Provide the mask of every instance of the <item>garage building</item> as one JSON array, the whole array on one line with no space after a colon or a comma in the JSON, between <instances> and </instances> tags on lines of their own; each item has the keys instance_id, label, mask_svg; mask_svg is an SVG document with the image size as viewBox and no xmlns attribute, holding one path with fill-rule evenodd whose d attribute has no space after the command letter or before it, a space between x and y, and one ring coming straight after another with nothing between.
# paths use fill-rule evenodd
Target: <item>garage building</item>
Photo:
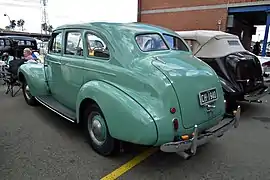
<instances>
[{"instance_id":1,"label":"garage building","mask_svg":"<svg viewBox=\"0 0 270 180\"><path fill-rule=\"evenodd\" d=\"M266 55L266 48L269 30L270 20L270 0L138 0L138 22L141 22L159 25L178 31L185 30L195 30L199 29L212 30L219 30L228 32L239 36L245 48L250 50L252 35L256 34L256 30L255 25L266 25L262 55Z\"/></svg>"}]
</instances>

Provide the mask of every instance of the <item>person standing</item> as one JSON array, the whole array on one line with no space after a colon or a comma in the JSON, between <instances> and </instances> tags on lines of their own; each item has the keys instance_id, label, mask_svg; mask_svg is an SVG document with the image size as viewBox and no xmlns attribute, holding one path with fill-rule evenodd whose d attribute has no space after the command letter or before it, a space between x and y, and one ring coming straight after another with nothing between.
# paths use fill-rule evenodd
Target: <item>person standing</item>
<instances>
[{"instance_id":1,"label":"person standing","mask_svg":"<svg viewBox=\"0 0 270 180\"><path fill-rule=\"evenodd\" d=\"M258 56L261 52L261 49L260 42L256 42L254 46L253 47L253 53Z\"/></svg>"}]
</instances>

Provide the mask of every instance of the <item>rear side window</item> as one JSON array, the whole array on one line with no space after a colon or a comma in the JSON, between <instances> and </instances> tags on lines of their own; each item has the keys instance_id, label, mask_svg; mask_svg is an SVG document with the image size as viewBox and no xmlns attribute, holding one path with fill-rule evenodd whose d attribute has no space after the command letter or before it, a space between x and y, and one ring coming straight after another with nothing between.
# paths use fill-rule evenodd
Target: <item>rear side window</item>
<instances>
[{"instance_id":1,"label":"rear side window","mask_svg":"<svg viewBox=\"0 0 270 180\"><path fill-rule=\"evenodd\" d=\"M91 33L87 33L86 39L87 43L88 51L88 57L98 57L100 59L108 60L110 57L110 52L107 45L101 38L96 35Z\"/></svg>"},{"instance_id":2,"label":"rear side window","mask_svg":"<svg viewBox=\"0 0 270 180\"><path fill-rule=\"evenodd\" d=\"M181 39L177 37L170 35L164 34L164 36L168 44L172 50L176 50L185 51L189 52L189 49Z\"/></svg>"},{"instance_id":3,"label":"rear side window","mask_svg":"<svg viewBox=\"0 0 270 180\"><path fill-rule=\"evenodd\" d=\"M49 53L61 53L62 49L62 33L60 32L58 33L53 33L51 41L51 44L49 49Z\"/></svg>"}]
</instances>

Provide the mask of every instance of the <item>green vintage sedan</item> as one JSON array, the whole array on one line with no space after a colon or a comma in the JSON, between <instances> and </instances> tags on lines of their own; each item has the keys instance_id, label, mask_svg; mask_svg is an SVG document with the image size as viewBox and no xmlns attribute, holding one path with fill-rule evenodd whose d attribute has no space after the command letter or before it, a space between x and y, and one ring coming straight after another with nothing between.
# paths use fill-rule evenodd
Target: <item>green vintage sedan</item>
<instances>
[{"instance_id":1,"label":"green vintage sedan","mask_svg":"<svg viewBox=\"0 0 270 180\"><path fill-rule=\"evenodd\" d=\"M175 152L186 157L194 155L198 146L206 143L214 137L219 137L230 128L238 125L240 114L240 106L235 110L234 115L226 115L222 88L217 74L207 64L193 56L188 46L174 31L156 26L138 23L112 23L96 22L94 23L66 25L56 28L53 32L48 47L48 52L45 57L44 64L23 64L19 70L19 79L23 84L23 92L26 102L30 105L42 104L69 121L82 124L91 145L95 151L105 156L110 155L118 149L120 142L129 142L142 145L157 146L164 152Z\"/></svg>"}]
</instances>

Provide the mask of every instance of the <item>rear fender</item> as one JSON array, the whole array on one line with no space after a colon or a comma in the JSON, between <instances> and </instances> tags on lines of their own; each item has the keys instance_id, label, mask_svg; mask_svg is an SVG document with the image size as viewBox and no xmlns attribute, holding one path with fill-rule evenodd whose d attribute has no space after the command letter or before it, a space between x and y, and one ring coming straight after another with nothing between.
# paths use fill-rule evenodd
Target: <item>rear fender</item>
<instances>
[{"instance_id":1,"label":"rear fender","mask_svg":"<svg viewBox=\"0 0 270 180\"><path fill-rule=\"evenodd\" d=\"M232 83L231 83L220 77L219 78L219 79L221 83L223 90L228 93L235 93L240 91L236 89L235 88Z\"/></svg>"},{"instance_id":2,"label":"rear fender","mask_svg":"<svg viewBox=\"0 0 270 180\"><path fill-rule=\"evenodd\" d=\"M76 107L77 120L80 121L83 119L80 116L81 105L83 101L88 98L95 101L101 109L106 120L110 135L115 138L121 140L138 144L149 145L154 145L157 140L157 131L155 122L148 112L137 102L120 89L106 82L100 81L90 81L82 86L80 90L77 98Z\"/></svg>"},{"instance_id":3,"label":"rear fender","mask_svg":"<svg viewBox=\"0 0 270 180\"><path fill-rule=\"evenodd\" d=\"M39 64L28 63L21 65L20 68L19 67L18 72L19 81L24 82L22 81L26 81L30 89L31 95L36 96L47 95L49 94L48 87L46 83L46 81L44 69L44 65L43 64Z\"/></svg>"}]
</instances>

